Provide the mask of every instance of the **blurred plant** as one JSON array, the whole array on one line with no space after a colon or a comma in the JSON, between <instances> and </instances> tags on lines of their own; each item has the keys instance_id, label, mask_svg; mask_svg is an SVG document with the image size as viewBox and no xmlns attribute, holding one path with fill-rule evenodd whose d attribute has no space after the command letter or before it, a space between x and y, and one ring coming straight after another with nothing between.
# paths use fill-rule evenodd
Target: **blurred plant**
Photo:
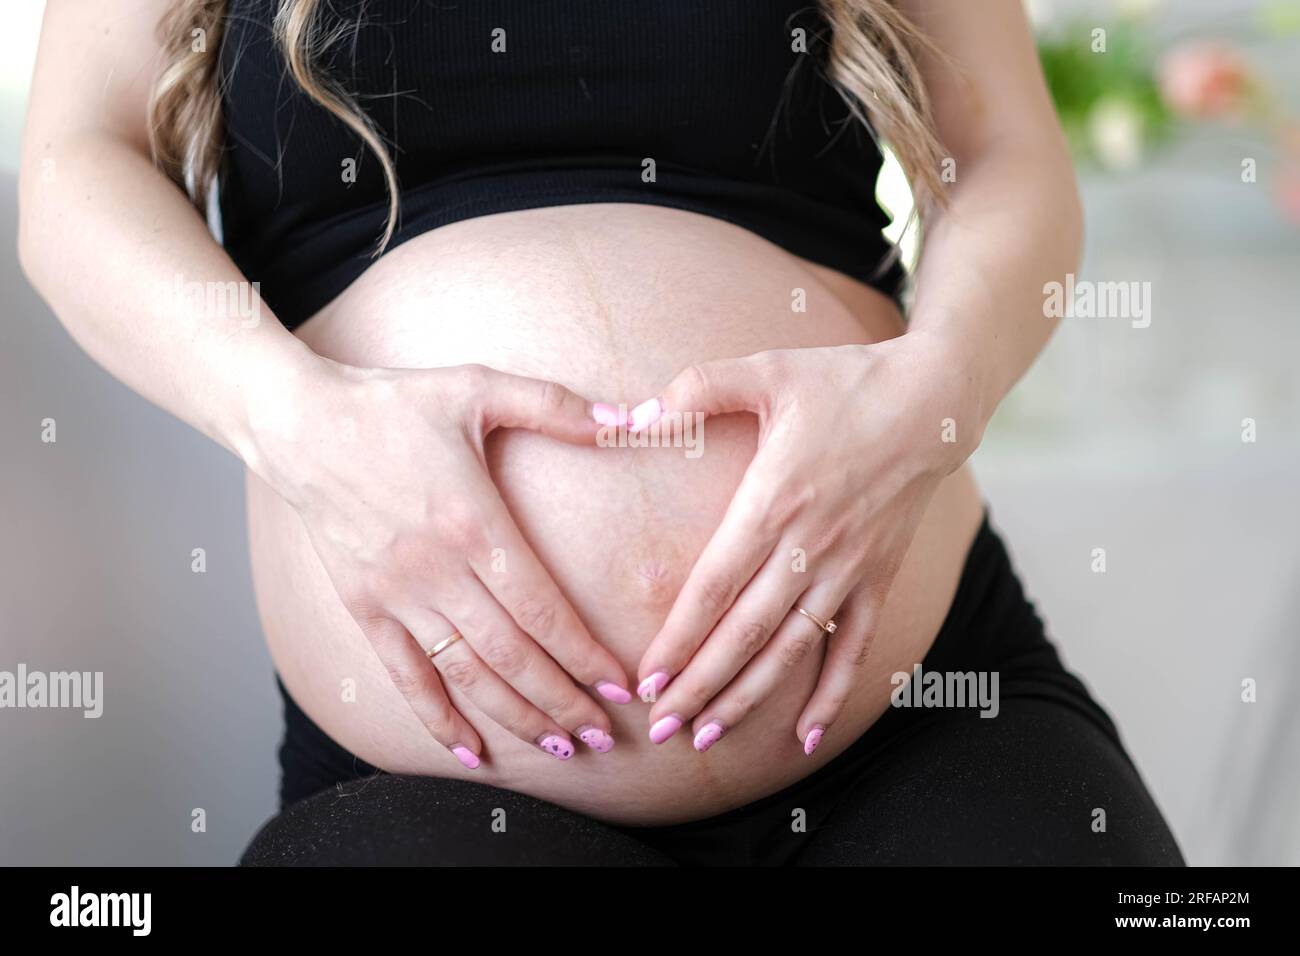
<instances>
[{"instance_id":1,"label":"blurred plant","mask_svg":"<svg viewBox=\"0 0 1300 956\"><path fill-rule=\"evenodd\" d=\"M1132 170L1155 148L1171 139L1183 123L1227 122L1261 127L1275 142L1281 154L1275 180L1279 203L1286 216L1300 222L1300 123L1288 115L1239 49L1222 40L1201 38L1179 41L1157 56L1150 20L1161 0L1113 0L1115 8L1101 26L1082 19L1053 24L1046 0L1027 0L1037 32L1040 59L1063 128L1076 158L1112 171ZM1300 33L1300 0L1267 0L1255 9L1256 26L1274 39ZM1235 17L1232 24L1239 27L1245 18Z\"/></svg>"},{"instance_id":2,"label":"blurred plant","mask_svg":"<svg viewBox=\"0 0 1300 956\"><path fill-rule=\"evenodd\" d=\"M1170 132L1172 116L1162 97L1151 65L1155 59L1137 19L1121 19L1105 27L1104 52L1094 52L1094 26L1076 22L1039 39L1039 52L1042 65L1063 129L1076 156L1109 169L1130 169L1138 164L1151 145L1164 141Z\"/></svg>"}]
</instances>

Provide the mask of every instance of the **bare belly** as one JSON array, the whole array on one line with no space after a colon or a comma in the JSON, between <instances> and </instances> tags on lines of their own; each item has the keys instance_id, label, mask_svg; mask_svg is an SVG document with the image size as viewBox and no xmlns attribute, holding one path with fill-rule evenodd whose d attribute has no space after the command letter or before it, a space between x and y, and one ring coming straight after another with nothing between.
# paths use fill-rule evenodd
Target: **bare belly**
<instances>
[{"instance_id":1,"label":"bare belly","mask_svg":"<svg viewBox=\"0 0 1300 956\"><path fill-rule=\"evenodd\" d=\"M686 364L769 349L875 342L901 333L901 316L886 298L840 275L815 267L736 227L690 213L640 205L586 205L524 211L460 222L413 239L388 254L298 332L321 355L359 366L428 367L478 362L507 371L557 380L594 400L628 401L650 396ZM819 661L811 660L778 693L705 755L694 751L687 732L658 747L647 741L647 704L601 705L610 713L617 745L608 755L582 752L563 764L495 727L457 694L452 699L483 736L486 761L469 772L432 740L406 705L334 592L293 510L250 474L248 501L254 580L269 649L291 695L328 734L362 759L391 772L468 778L524 792L608 821L650 824L700 818L756 799L804 777L858 737L887 707L892 673L908 670L925 655L949 607L982 510L974 482L964 468L943 483L924 519L886 606L863 686L811 760L803 755L793 727L816 679ZM519 430L495 432L488 445L491 471L519 525L593 634L634 676L637 663L722 515L756 446L756 418L735 414L705 424L703 453L693 458L680 448L574 448ZM806 293L806 313L791 309L798 288ZM355 682L355 701L342 691Z\"/></svg>"}]
</instances>

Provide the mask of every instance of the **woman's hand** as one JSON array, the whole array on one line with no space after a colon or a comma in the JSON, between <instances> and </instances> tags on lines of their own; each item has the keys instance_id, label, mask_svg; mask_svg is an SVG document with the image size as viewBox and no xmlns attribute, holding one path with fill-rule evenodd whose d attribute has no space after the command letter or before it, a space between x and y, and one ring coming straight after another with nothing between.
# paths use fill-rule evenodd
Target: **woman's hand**
<instances>
[{"instance_id":1,"label":"woman's hand","mask_svg":"<svg viewBox=\"0 0 1300 956\"><path fill-rule=\"evenodd\" d=\"M985 422L977 385L969 371L931 337L910 333L875 345L783 350L703 364L683 371L660 396L632 410L632 429L672 426L675 414L751 411L759 417L758 449L725 515L641 661L639 694L652 702L650 739L661 743L691 721L696 750L706 750L764 700L824 639L820 626L794 609L799 606L823 621L837 619L815 691L794 728L809 755L851 697L870 648L883 603L934 490L976 447Z\"/></svg>"},{"instance_id":2,"label":"woman's hand","mask_svg":"<svg viewBox=\"0 0 1300 956\"><path fill-rule=\"evenodd\" d=\"M462 692L482 713L530 744L564 760L574 752L571 733L601 753L613 746L608 717L573 679L617 703L631 700L623 668L591 636L518 530L488 473L484 455L484 436L497 427L529 428L570 443L594 443L598 427L585 400L560 385L473 366L421 370L359 369L323 360L318 369L287 389L302 400L252 409L257 462L250 463L301 515L314 547L346 608L361 627L395 684L434 737L473 770L483 747L473 728L451 704L443 682ZM428 652L455 632L464 636L430 658Z\"/></svg>"}]
</instances>

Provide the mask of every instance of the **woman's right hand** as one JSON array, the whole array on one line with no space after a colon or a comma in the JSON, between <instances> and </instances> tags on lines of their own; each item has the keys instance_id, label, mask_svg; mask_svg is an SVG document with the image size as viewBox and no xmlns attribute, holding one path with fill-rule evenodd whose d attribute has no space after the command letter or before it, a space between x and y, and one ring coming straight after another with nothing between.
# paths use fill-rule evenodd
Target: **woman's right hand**
<instances>
[{"instance_id":1,"label":"woman's right hand","mask_svg":"<svg viewBox=\"0 0 1300 956\"><path fill-rule=\"evenodd\" d=\"M573 680L620 704L630 700L625 673L610 653L596 643L518 530L487 470L484 452L485 435L497 427L528 428L569 443L594 444L598 426L586 401L562 386L473 365L418 370L354 368L322 359L318 370L291 384L289 392L304 399L251 410L257 460L249 464L296 509L340 598L371 643L394 683L433 736L469 768L477 768L483 742L450 700L444 682L517 737L563 760L573 754L572 734L600 753L614 745L605 713ZM464 635L430 659L427 652L454 632Z\"/></svg>"}]
</instances>

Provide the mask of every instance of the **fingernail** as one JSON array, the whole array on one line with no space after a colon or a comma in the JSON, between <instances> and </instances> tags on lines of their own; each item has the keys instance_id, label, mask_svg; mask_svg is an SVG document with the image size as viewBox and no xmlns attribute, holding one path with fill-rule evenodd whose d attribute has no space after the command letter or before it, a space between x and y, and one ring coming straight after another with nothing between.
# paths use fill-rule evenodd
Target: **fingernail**
<instances>
[{"instance_id":1,"label":"fingernail","mask_svg":"<svg viewBox=\"0 0 1300 956\"><path fill-rule=\"evenodd\" d=\"M625 420L619 409L614 406L604 403L595 403L592 408L592 417L599 424L603 426L617 427L624 424Z\"/></svg>"},{"instance_id":2,"label":"fingernail","mask_svg":"<svg viewBox=\"0 0 1300 956\"><path fill-rule=\"evenodd\" d=\"M631 692L620 686L607 681L601 681L596 684L595 688L600 695L606 699L617 704L625 704L630 702L632 698Z\"/></svg>"},{"instance_id":3,"label":"fingernail","mask_svg":"<svg viewBox=\"0 0 1300 956\"><path fill-rule=\"evenodd\" d=\"M663 405L659 398L654 398L642 403L634 408L629 415L629 430L635 432L642 430L660 419L663 413Z\"/></svg>"},{"instance_id":4,"label":"fingernail","mask_svg":"<svg viewBox=\"0 0 1300 956\"><path fill-rule=\"evenodd\" d=\"M658 694L662 692L669 682L669 676L666 672L660 671L649 676L638 685L637 694L643 702L652 703L657 699Z\"/></svg>"},{"instance_id":5,"label":"fingernail","mask_svg":"<svg viewBox=\"0 0 1300 956\"><path fill-rule=\"evenodd\" d=\"M611 735L597 728L588 728L579 732L580 740L593 750L600 753L606 753L614 747L614 740Z\"/></svg>"},{"instance_id":6,"label":"fingernail","mask_svg":"<svg viewBox=\"0 0 1300 956\"><path fill-rule=\"evenodd\" d=\"M539 742L539 747L560 760L568 760L573 756L574 750L570 740L556 735L548 735Z\"/></svg>"},{"instance_id":7,"label":"fingernail","mask_svg":"<svg viewBox=\"0 0 1300 956\"><path fill-rule=\"evenodd\" d=\"M815 725L804 740L804 752L806 756L811 756L817 748L824 733L824 728L820 725Z\"/></svg>"},{"instance_id":8,"label":"fingernail","mask_svg":"<svg viewBox=\"0 0 1300 956\"><path fill-rule=\"evenodd\" d=\"M710 721L696 735L693 742L694 748L699 752L704 753L724 735L724 729L718 721Z\"/></svg>"},{"instance_id":9,"label":"fingernail","mask_svg":"<svg viewBox=\"0 0 1300 956\"><path fill-rule=\"evenodd\" d=\"M649 735L650 740L656 744L661 744L674 735L683 725L682 719L675 715L670 715L660 719L650 728Z\"/></svg>"},{"instance_id":10,"label":"fingernail","mask_svg":"<svg viewBox=\"0 0 1300 956\"><path fill-rule=\"evenodd\" d=\"M452 752L463 766L472 770L479 768L480 763L479 757L466 747L462 745L456 745L452 747Z\"/></svg>"}]
</instances>

